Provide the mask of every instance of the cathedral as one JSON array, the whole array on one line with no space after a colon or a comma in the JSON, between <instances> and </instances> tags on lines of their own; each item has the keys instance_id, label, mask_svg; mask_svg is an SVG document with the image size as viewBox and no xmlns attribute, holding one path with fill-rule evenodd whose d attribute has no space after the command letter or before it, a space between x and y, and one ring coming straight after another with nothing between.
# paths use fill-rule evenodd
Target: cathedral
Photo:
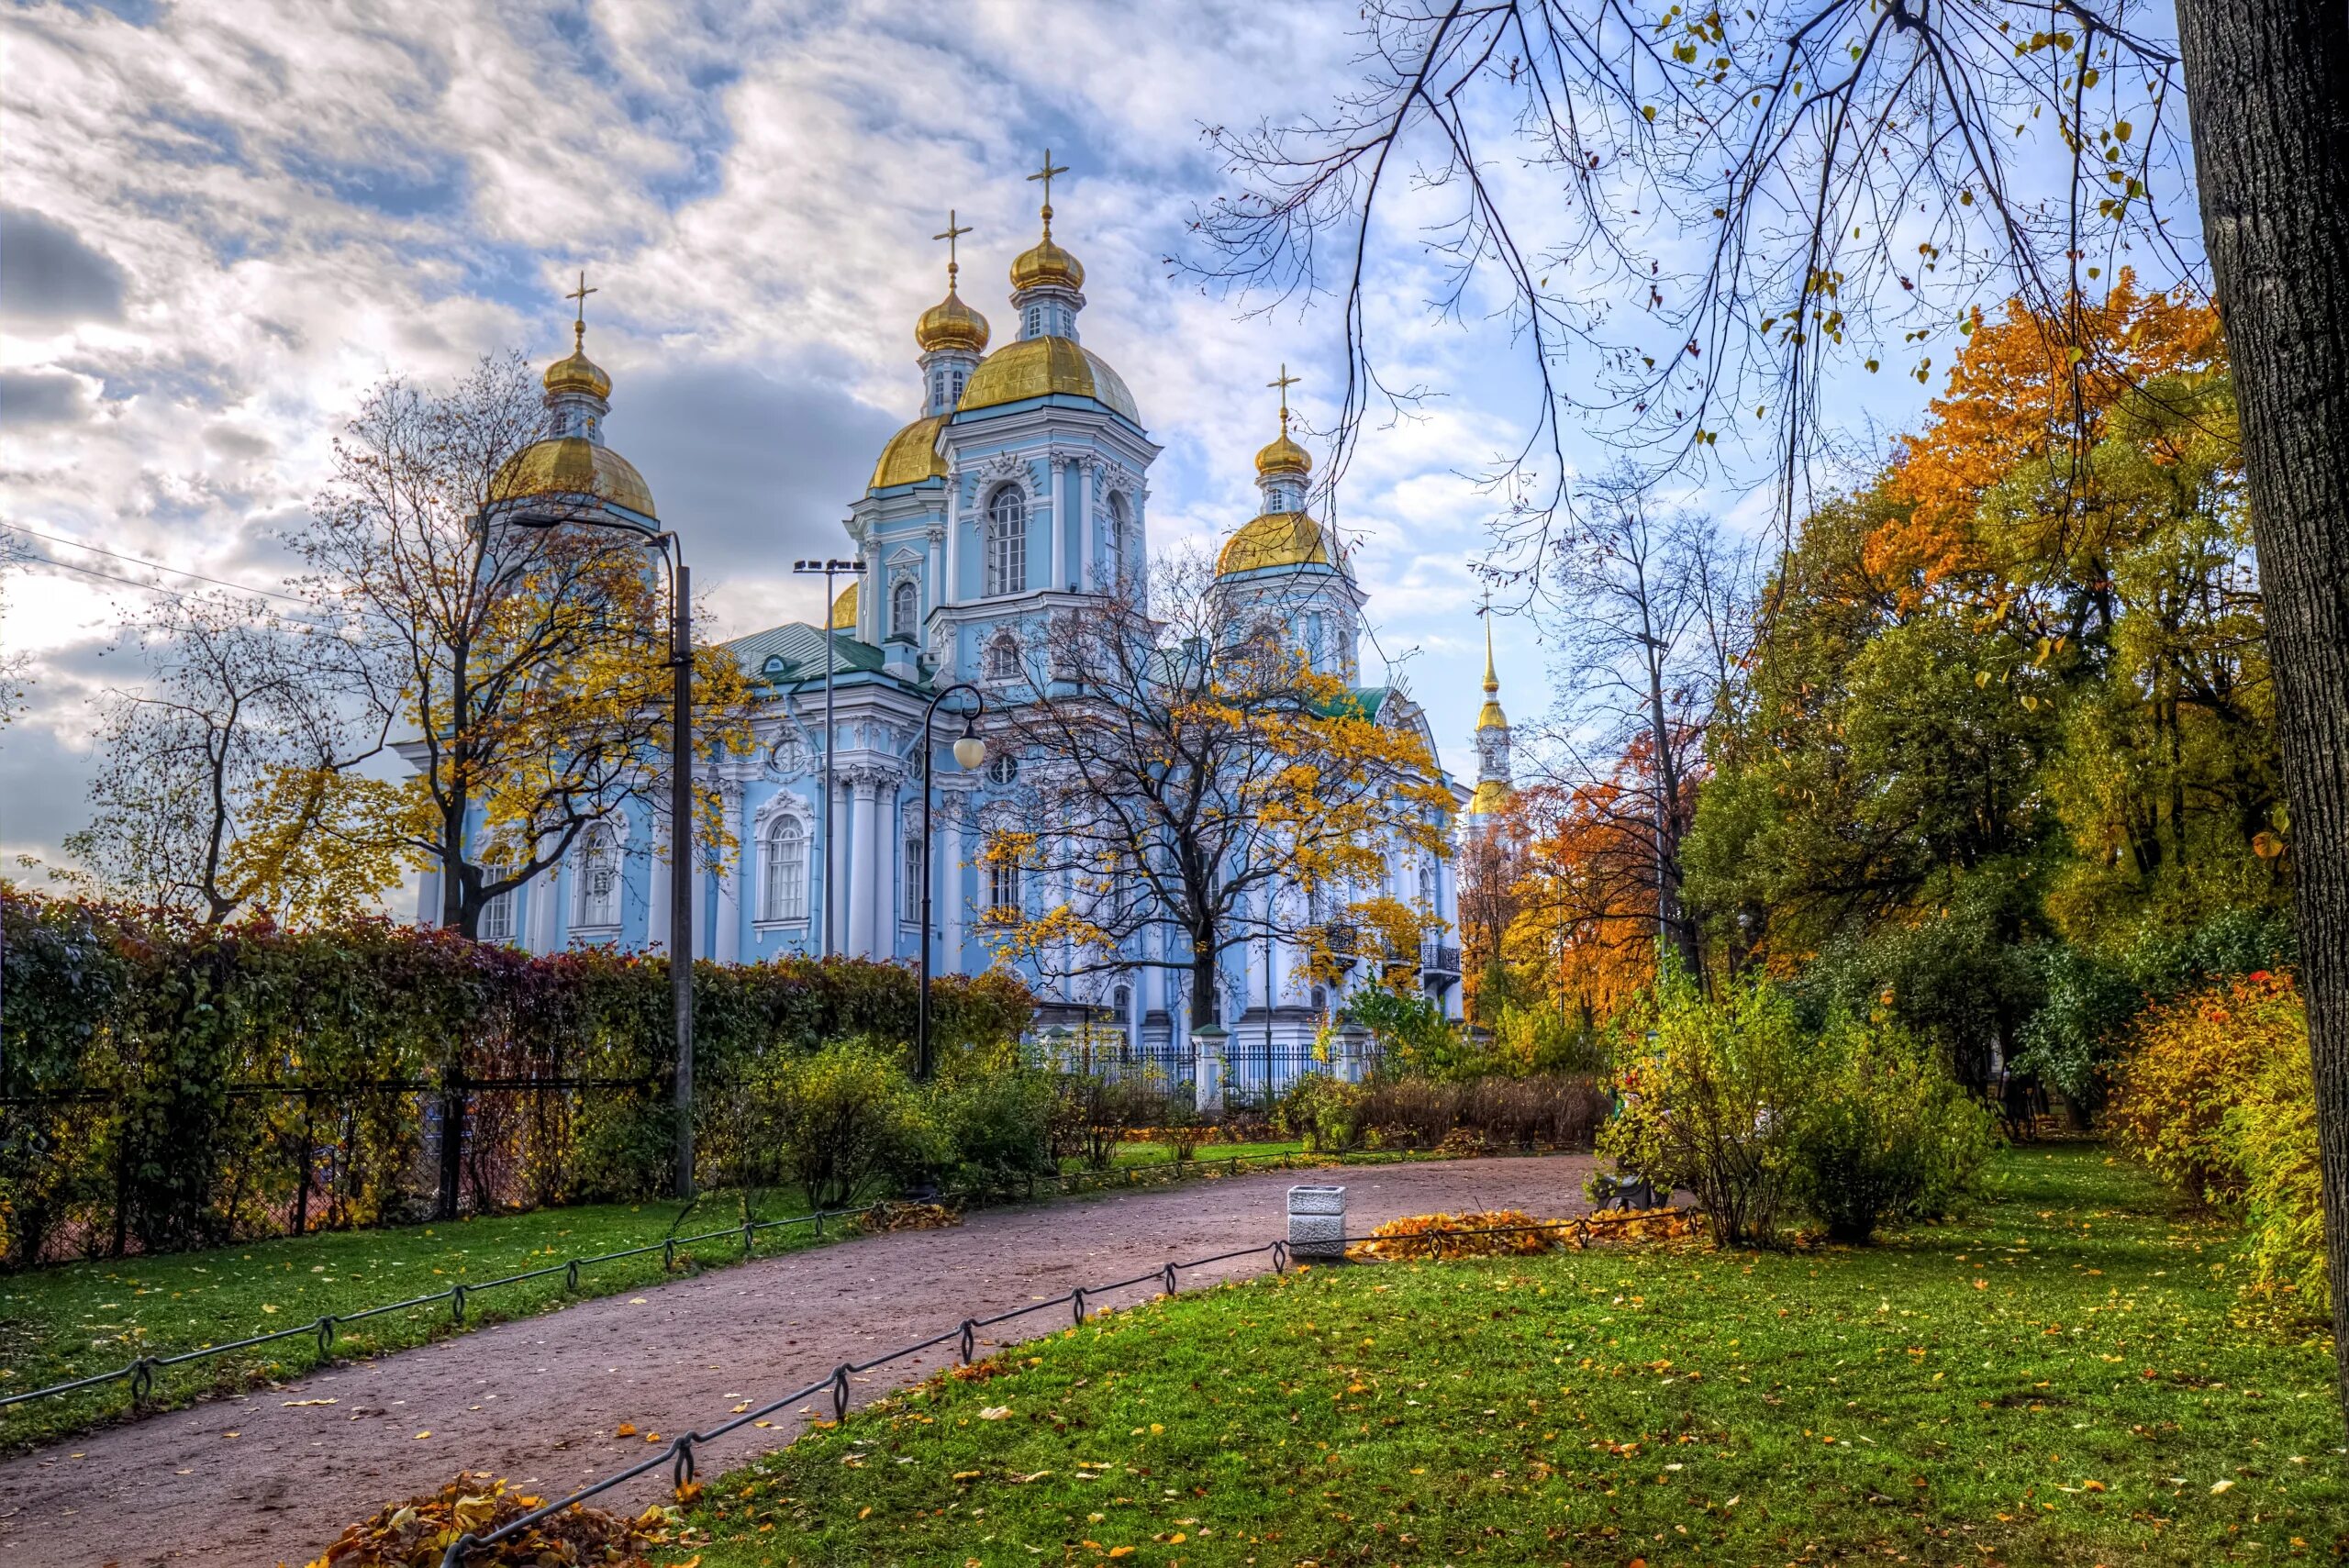
<instances>
[{"instance_id":1,"label":"cathedral","mask_svg":"<svg viewBox=\"0 0 2349 1568\"><path fill-rule=\"evenodd\" d=\"M920 951L920 718L931 695L958 681L1011 696L1026 641L1054 615L1138 579L1148 561L1149 469L1158 453L1128 382L1081 340L1085 267L1053 238L1048 160L1040 239L1010 263L1008 305L1017 337L990 351L991 324L958 295L959 261L950 249L946 295L916 322L918 415L885 444L845 525L858 567L820 626L788 621L730 643L759 696L756 752L718 762L715 780L735 847L716 869L672 864L662 822L621 813L583 835L564 864L502 897L488 910L482 934L540 952L598 943L638 951L668 948L672 875L693 875L696 956L729 962L825 951L911 962ZM1272 1087L1291 1075L1342 999L1306 979L1303 954L1275 940L1228 953L1215 1018L1190 1018L1187 971L1142 966L1061 986L1038 976L1041 1034L1130 1060L1186 1059L1194 1031L1216 1024L1230 1031L1230 1084ZM1255 455L1260 512L1230 533L1217 558L1216 592L1237 608L1276 608L1319 669L1341 676L1380 724L1412 728L1435 751L1423 711L1399 688L1364 686L1360 673L1364 595L1336 539L1307 509L1311 457L1289 434L1284 372L1278 436ZM582 324L572 353L545 373L551 434L509 464L510 489L557 496L647 531L692 524L661 520L650 485L605 439L612 381L585 356ZM932 806L933 972L977 973L996 961L979 929L982 910L1021 895L1017 877L979 862L983 833L1013 796L1016 762L960 771L941 749ZM1507 796L1508 748L1488 645L1476 789L1452 786L1469 831ZM1452 866L1398 850L1381 892L1431 910L1451 930L1457 906ZM1426 991L1459 1015L1459 953L1448 934L1418 955ZM420 910L429 920L440 907L437 878L427 876Z\"/></svg>"}]
</instances>

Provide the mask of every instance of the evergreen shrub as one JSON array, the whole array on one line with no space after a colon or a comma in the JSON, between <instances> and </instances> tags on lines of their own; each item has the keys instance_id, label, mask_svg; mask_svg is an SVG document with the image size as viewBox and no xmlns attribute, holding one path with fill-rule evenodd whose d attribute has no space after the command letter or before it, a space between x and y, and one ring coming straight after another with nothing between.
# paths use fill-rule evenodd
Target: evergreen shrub
<instances>
[{"instance_id":1,"label":"evergreen shrub","mask_svg":"<svg viewBox=\"0 0 2349 1568\"><path fill-rule=\"evenodd\" d=\"M1860 1023L1844 1017L1832 1020L1814 1047L1810 1093L1795 1116L1789 1155L1789 1196L1836 1240L1864 1244L1887 1218L1941 1218L1973 1184L1998 1141L1993 1117L1945 1071L1930 1047L1887 1021Z\"/></svg>"}]
</instances>

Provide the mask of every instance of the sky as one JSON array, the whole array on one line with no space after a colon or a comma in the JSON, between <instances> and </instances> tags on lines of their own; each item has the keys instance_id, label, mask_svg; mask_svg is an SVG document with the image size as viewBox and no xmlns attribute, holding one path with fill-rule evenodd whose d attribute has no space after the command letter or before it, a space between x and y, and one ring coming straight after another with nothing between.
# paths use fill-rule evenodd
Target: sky
<instances>
[{"instance_id":1,"label":"sky","mask_svg":"<svg viewBox=\"0 0 2349 1568\"><path fill-rule=\"evenodd\" d=\"M57 861L61 839L85 819L96 700L144 673L121 633L153 596L91 572L189 587L82 546L266 589L292 570L284 541L325 477L332 440L369 385L392 373L444 383L482 355L519 350L541 363L567 352L573 278L588 274L589 350L615 379L607 439L641 471L693 562L696 592L726 636L818 614L818 589L789 575L794 558L844 550L841 521L887 435L919 411L912 323L942 293L947 211L964 222L963 295L1010 337L1005 268L1036 237L1035 186L1022 179L1052 150L1057 237L1087 268L1084 339L1127 380L1158 443L1148 517L1153 550L1212 543L1255 512L1252 454L1276 432L1272 379L1286 363L1307 432L1330 421L1343 367L1340 313L1325 301L1272 308L1205 292L1175 269L1195 208L1230 188L1202 130L1321 107L1354 76L1356 6L1311 1L1119 5L1056 0L767 5L674 0L364 5L82 0L0 13L0 521L53 538L0 535L7 646L30 659L28 708L0 738L0 852ZM1371 274L1369 316L1388 373L1437 393L1411 419L1370 425L1337 499L1374 634L1366 680L1401 679L1428 711L1448 767L1470 778L1484 650L1473 574L1495 506L1473 476L1521 439L1527 384L1498 328L1430 319L1434 264L1408 243L1385 248ZM1496 617L1504 702L1522 719L1549 707L1544 656L1529 622Z\"/></svg>"}]
</instances>

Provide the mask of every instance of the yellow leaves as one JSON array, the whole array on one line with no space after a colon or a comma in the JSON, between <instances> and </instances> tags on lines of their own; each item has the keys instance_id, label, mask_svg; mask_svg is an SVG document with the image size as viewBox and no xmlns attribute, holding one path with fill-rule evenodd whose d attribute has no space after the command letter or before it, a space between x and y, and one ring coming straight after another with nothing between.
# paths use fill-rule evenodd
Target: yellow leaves
<instances>
[{"instance_id":1,"label":"yellow leaves","mask_svg":"<svg viewBox=\"0 0 2349 1568\"><path fill-rule=\"evenodd\" d=\"M617 1440L639 1436L638 1429L632 1423L623 1422L617 1426L614 1435Z\"/></svg>"},{"instance_id":2,"label":"yellow leaves","mask_svg":"<svg viewBox=\"0 0 2349 1568\"><path fill-rule=\"evenodd\" d=\"M1004 1406L983 1407L978 1413L980 1419L989 1421L1000 1421L1008 1418L1012 1415L1011 1407Z\"/></svg>"}]
</instances>

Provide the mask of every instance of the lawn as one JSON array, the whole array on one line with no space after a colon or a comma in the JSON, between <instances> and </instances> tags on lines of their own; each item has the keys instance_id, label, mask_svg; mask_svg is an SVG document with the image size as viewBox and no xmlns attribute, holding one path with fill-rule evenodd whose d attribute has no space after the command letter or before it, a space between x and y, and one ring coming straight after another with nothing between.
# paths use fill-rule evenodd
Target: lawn
<instances>
[{"instance_id":1,"label":"lawn","mask_svg":"<svg viewBox=\"0 0 2349 1568\"><path fill-rule=\"evenodd\" d=\"M678 1203L585 1205L417 1227L323 1233L204 1251L65 1264L0 1277L0 1396L116 1369L142 1354L169 1355L445 1290L454 1283L494 1279L585 1255L659 1243L671 1231ZM663 1277L662 1258L653 1255L583 1268L575 1294L557 1275L469 1296L462 1324L445 1301L351 1324L336 1340L338 1356L367 1355L550 1309L567 1301L637 1288ZM159 1372L151 1404L168 1405L309 1370L318 1360L314 1339L293 1338ZM0 1451L48 1441L120 1416L128 1407L128 1385L120 1383L0 1409ZM707 1195L679 1230L682 1235L738 1224L742 1209L735 1194ZM679 1251L681 1270L740 1262L740 1240L727 1239ZM1117 1165L1146 1175L1173 1159L1166 1146L1134 1142L1119 1149ZM816 1239L806 1227L760 1231L755 1244L761 1257L805 1247ZM755 1210L761 1218L803 1214L807 1207L795 1190L763 1193ZM1295 1143L1203 1147L1202 1155L1294 1153Z\"/></svg>"},{"instance_id":2,"label":"lawn","mask_svg":"<svg viewBox=\"0 0 2349 1568\"><path fill-rule=\"evenodd\" d=\"M0 1395L117 1368L140 1354L164 1354L231 1340L555 1263L571 1257L658 1243L669 1233L681 1204L586 1205L416 1227L324 1233L210 1251L74 1263L0 1277ZM640 1286L663 1277L663 1259L656 1254L582 1268L578 1292L567 1293L561 1274L469 1296L462 1325L444 1301L351 1324L336 1340L339 1356L365 1355L548 1309L564 1301ZM318 1360L315 1339L293 1338L158 1373L154 1402L178 1403L208 1390L240 1388L256 1378L298 1375ZM0 1409L0 1446L15 1449L63 1435L123 1413L128 1386L117 1384ZM727 1195L703 1200L681 1229L687 1235L740 1222L740 1201ZM678 1251L680 1270L740 1260L740 1236ZM757 1251L766 1256L811 1244L812 1231L796 1227L758 1232ZM760 1204L762 1218L805 1212L796 1195L766 1194Z\"/></svg>"},{"instance_id":3,"label":"lawn","mask_svg":"<svg viewBox=\"0 0 2349 1568\"><path fill-rule=\"evenodd\" d=\"M2349 1494L2327 1346L2236 1327L2231 1228L2176 1207L2137 1172L2075 1146L2002 1155L1974 1214L1870 1248L1751 1256L1689 1250L1599 1251L1502 1262L1330 1266L1137 1306L916 1390L710 1484L677 1561L714 1568L772 1564L1277 1563L1788 1563L1860 1557L1941 1564L2191 1564L2349 1554Z\"/></svg>"}]
</instances>

